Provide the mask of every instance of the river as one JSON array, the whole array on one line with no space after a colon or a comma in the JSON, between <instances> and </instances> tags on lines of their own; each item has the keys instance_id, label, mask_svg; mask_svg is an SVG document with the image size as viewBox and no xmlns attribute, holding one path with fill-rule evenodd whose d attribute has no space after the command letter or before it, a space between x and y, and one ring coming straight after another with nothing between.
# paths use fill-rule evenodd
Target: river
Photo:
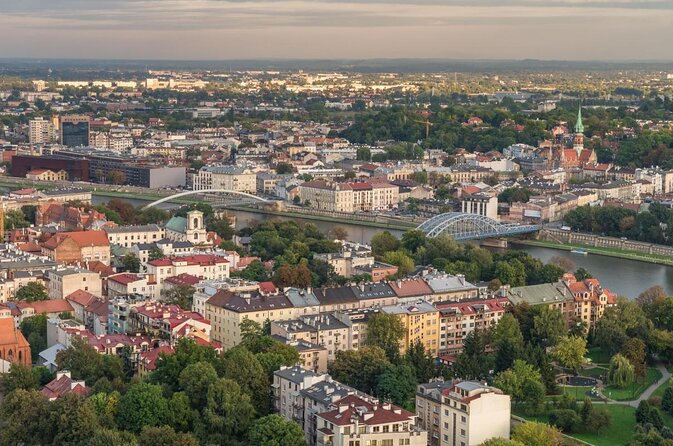
<instances>
[{"instance_id":1,"label":"river","mask_svg":"<svg viewBox=\"0 0 673 446\"><path fill-rule=\"evenodd\" d=\"M655 264L590 254L586 256L572 254L568 251L542 247L536 247L521 245L511 245L511 248L524 251L544 262L548 262L553 256L561 256L566 257L573 261L576 266L585 268L593 275L601 280L602 285L623 296L634 298L644 290L652 286L659 285L663 287L669 295L673 295L673 267ZM381 231L381 229L344 223L338 225L347 231L349 240L360 243L369 243L373 235ZM281 217L238 211L229 211L237 217L236 224L236 230L245 227L253 221L264 221L270 219L277 219ZM313 220L304 220L315 224L321 231L326 232L335 226L333 223ZM147 201L136 199L123 199L135 206L146 204ZM97 204L109 201L109 197L93 196L93 203ZM176 208L176 204L164 203L160 207L167 209ZM400 237L403 231L390 230L395 235Z\"/></svg>"}]
</instances>

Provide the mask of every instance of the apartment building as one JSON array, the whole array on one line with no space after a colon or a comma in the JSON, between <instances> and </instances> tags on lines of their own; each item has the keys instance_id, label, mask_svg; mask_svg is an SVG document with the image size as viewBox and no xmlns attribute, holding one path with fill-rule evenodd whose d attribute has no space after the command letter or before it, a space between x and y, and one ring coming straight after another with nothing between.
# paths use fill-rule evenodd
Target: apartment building
<instances>
[{"instance_id":1,"label":"apartment building","mask_svg":"<svg viewBox=\"0 0 673 446\"><path fill-rule=\"evenodd\" d=\"M63 299L67 296L79 290L87 292L97 296L102 296L102 280L98 273L79 268L70 268L66 269L59 269L47 271L45 275L47 280L47 288L49 299Z\"/></svg>"},{"instance_id":2,"label":"apartment building","mask_svg":"<svg viewBox=\"0 0 673 446\"><path fill-rule=\"evenodd\" d=\"M213 254L196 254L179 257L170 257L148 261L147 264L147 274L151 277L153 281L162 284L166 278L183 274L189 274L204 280L222 280L229 277L230 269L229 262L223 257Z\"/></svg>"},{"instance_id":3,"label":"apartment building","mask_svg":"<svg viewBox=\"0 0 673 446\"><path fill-rule=\"evenodd\" d=\"M315 344L305 340L297 340L289 339L279 336L272 336L274 340L292 347L298 352L300 359L298 365L307 370L311 370L317 373L326 373L328 360L327 357L327 349L321 345Z\"/></svg>"},{"instance_id":4,"label":"apartment building","mask_svg":"<svg viewBox=\"0 0 673 446\"><path fill-rule=\"evenodd\" d=\"M255 173L249 170L235 166L207 166L201 168L197 174L193 176L193 190L221 189L239 192L254 194L257 188L257 178Z\"/></svg>"},{"instance_id":5,"label":"apartment building","mask_svg":"<svg viewBox=\"0 0 673 446\"><path fill-rule=\"evenodd\" d=\"M499 219L497 211L498 211L498 201L497 196L484 193L477 193L475 194L466 195L461 198L461 212L471 214L481 215L495 220Z\"/></svg>"},{"instance_id":6,"label":"apartment building","mask_svg":"<svg viewBox=\"0 0 673 446\"><path fill-rule=\"evenodd\" d=\"M300 391L308 388L315 384L324 380L328 375L316 373L310 370L297 366L289 367L285 366L281 366L280 370L274 372L272 388L274 406L274 410L285 419L295 421L301 425L303 420L302 410L303 408Z\"/></svg>"},{"instance_id":7,"label":"apartment building","mask_svg":"<svg viewBox=\"0 0 673 446\"><path fill-rule=\"evenodd\" d=\"M155 337L175 341L183 337L196 337L207 342L210 342L210 324L203 316L198 313L183 309L176 305L167 305L155 302L132 307L129 313L130 330L134 333L143 333Z\"/></svg>"},{"instance_id":8,"label":"apartment building","mask_svg":"<svg viewBox=\"0 0 673 446\"><path fill-rule=\"evenodd\" d=\"M427 352L434 357L438 356L439 348L440 320L440 314L438 309L430 303L423 301L410 304L402 304L382 307L381 311L385 313L397 315L405 329L405 333L400 343L400 353L403 354L412 346L416 343L422 344Z\"/></svg>"},{"instance_id":9,"label":"apartment building","mask_svg":"<svg viewBox=\"0 0 673 446\"><path fill-rule=\"evenodd\" d=\"M348 340L351 340L350 331L351 327L332 314L322 313L322 314L302 316L300 318L281 321L276 321L271 324L271 334L288 339L305 341L327 348L327 361L333 361L336 357L337 351L344 351L353 349Z\"/></svg>"},{"instance_id":10,"label":"apartment building","mask_svg":"<svg viewBox=\"0 0 673 446\"><path fill-rule=\"evenodd\" d=\"M105 227L103 229L106 233L110 244L118 245L127 248L131 248L142 243L152 243L157 242L163 239L165 235L165 229L155 224L147 225L135 225L127 226Z\"/></svg>"},{"instance_id":11,"label":"apartment building","mask_svg":"<svg viewBox=\"0 0 673 446\"><path fill-rule=\"evenodd\" d=\"M427 446L427 432L416 425L416 415L390 403L380 401L368 396L362 396L353 394L340 399L329 406L328 410L315 414L317 430L316 446L354 446L358 444L362 446L375 444L385 446L401 445L412 446Z\"/></svg>"},{"instance_id":12,"label":"apartment building","mask_svg":"<svg viewBox=\"0 0 673 446\"><path fill-rule=\"evenodd\" d=\"M456 275L435 271L423 275L423 278L433 293L431 301L445 301L449 300L454 301L468 299L474 299L478 297L479 293L478 287L467 281L464 275L460 274Z\"/></svg>"},{"instance_id":13,"label":"apartment building","mask_svg":"<svg viewBox=\"0 0 673 446\"><path fill-rule=\"evenodd\" d=\"M80 263L90 261L99 261L106 265L110 265L110 244L104 231L77 231L56 233L41 245L42 250L42 254L59 263L66 264Z\"/></svg>"},{"instance_id":14,"label":"apartment building","mask_svg":"<svg viewBox=\"0 0 673 446\"><path fill-rule=\"evenodd\" d=\"M161 286L150 276L131 273L120 273L108 277L107 284L109 297L114 298L127 295L136 294L144 296L149 299L157 299L160 295Z\"/></svg>"},{"instance_id":15,"label":"apartment building","mask_svg":"<svg viewBox=\"0 0 673 446\"><path fill-rule=\"evenodd\" d=\"M463 351L465 337L475 330L484 330L496 324L502 317L509 302L506 298L487 299L455 302L436 302L435 307L440 311L439 352L443 354L456 355Z\"/></svg>"},{"instance_id":16,"label":"apartment building","mask_svg":"<svg viewBox=\"0 0 673 446\"><path fill-rule=\"evenodd\" d=\"M428 434L428 446L476 446L491 438L510 439L511 403L510 396L504 394L498 389L477 382L456 380L448 382L438 381L419 385L416 394L416 412L419 427L426 430Z\"/></svg>"},{"instance_id":17,"label":"apartment building","mask_svg":"<svg viewBox=\"0 0 673 446\"><path fill-rule=\"evenodd\" d=\"M573 274L567 273L563 276L562 280L566 285L574 298L575 314L576 317L586 323L589 330L595 328L597 322L603 315L606 309L611 306L616 305L617 295L608 289L602 287L598 279L593 278L577 281Z\"/></svg>"},{"instance_id":18,"label":"apartment building","mask_svg":"<svg viewBox=\"0 0 673 446\"><path fill-rule=\"evenodd\" d=\"M375 265L375 259L373 255L369 254L362 255L356 252L348 250L343 251L338 253L327 253L315 254L314 257L327 263L332 266L337 274L346 277L350 277L358 273L358 269L364 267Z\"/></svg>"},{"instance_id":19,"label":"apartment building","mask_svg":"<svg viewBox=\"0 0 673 446\"><path fill-rule=\"evenodd\" d=\"M53 122L40 117L38 117L29 121L29 140L30 144L49 144L55 142L56 138L56 134Z\"/></svg>"},{"instance_id":20,"label":"apartment building","mask_svg":"<svg viewBox=\"0 0 673 446\"><path fill-rule=\"evenodd\" d=\"M346 183L338 183L323 181L309 181L300 185L298 195L302 203L308 207L331 212L344 212L351 213L355 211L354 196L352 187Z\"/></svg>"},{"instance_id":21,"label":"apartment building","mask_svg":"<svg viewBox=\"0 0 673 446\"><path fill-rule=\"evenodd\" d=\"M296 316L297 310L284 294L277 293L271 294L258 291L238 292L222 289L217 292L205 302L205 318L211 322L211 339L221 343L225 350L238 345L241 341L240 325L246 318L262 324L267 320L272 321L292 319Z\"/></svg>"}]
</instances>

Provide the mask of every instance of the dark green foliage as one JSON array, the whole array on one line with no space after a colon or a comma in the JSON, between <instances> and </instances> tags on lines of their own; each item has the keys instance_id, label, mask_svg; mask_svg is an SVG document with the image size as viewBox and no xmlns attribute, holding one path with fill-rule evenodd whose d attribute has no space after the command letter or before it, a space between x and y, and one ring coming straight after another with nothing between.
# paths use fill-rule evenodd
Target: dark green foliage
<instances>
[{"instance_id":1,"label":"dark green foliage","mask_svg":"<svg viewBox=\"0 0 673 446\"><path fill-rule=\"evenodd\" d=\"M306 442L304 438L304 433L301 428L297 423L287 420L278 415L273 414L256 420L251 427L248 436L250 446L305 446Z\"/></svg>"},{"instance_id":2,"label":"dark green foliage","mask_svg":"<svg viewBox=\"0 0 673 446\"><path fill-rule=\"evenodd\" d=\"M577 431L583 421L578 414L573 410L569 409L558 409L550 412L549 415L549 422L563 432L567 434Z\"/></svg>"}]
</instances>

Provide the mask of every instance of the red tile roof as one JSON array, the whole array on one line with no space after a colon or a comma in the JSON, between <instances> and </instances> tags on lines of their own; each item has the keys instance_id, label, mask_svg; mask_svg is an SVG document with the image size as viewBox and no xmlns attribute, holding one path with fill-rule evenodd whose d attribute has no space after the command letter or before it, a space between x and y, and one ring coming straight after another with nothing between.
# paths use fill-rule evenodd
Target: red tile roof
<instances>
[{"instance_id":1,"label":"red tile roof","mask_svg":"<svg viewBox=\"0 0 673 446\"><path fill-rule=\"evenodd\" d=\"M343 426L353 424L357 420L360 425L375 425L409 421L414 420L415 414L388 403L380 403L376 401L368 400L362 398L356 395L349 395L337 401L330 407L337 407L331 410L316 415L334 424Z\"/></svg>"},{"instance_id":2,"label":"red tile roof","mask_svg":"<svg viewBox=\"0 0 673 446\"><path fill-rule=\"evenodd\" d=\"M165 282L175 285L188 285L192 286L198 284L202 279L187 273L183 273L178 275L169 277L165 279Z\"/></svg>"},{"instance_id":3,"label":"red tile roof","mask_svg":"<svg viewBox=\"0 0 673 446\"><path fill-rule=\"evenodd\" d=\"M87 396L90 392L90 389L86 387L83 381L73 381L68 375L64 374L45 385L45 386L40 392L49 399L57 399L67 394L72 393L83 396Z\"/></svg>"},{"instance_id":4,"label":"red tile roof","mask_svg":"<svg viewBox=\"0 0 673 446\"><path fill-rule=\"evenodd\" d=\"M113 281L125 285L127 285L134 282L142 280L143 278L135 274L129 273L121 273L108 278L109 281Z\"/></svg>"},{"instance_id":5,"label":"red tile roof","mask_svg":"<svg viewBox=\"0 0 673 446\"><path fill-rule=\"evenodd\" d=\"M418 278L416 279L407 279L389 282L389 284L398 297L404 297L428 295L434 294L432 290L423 279Z\"/></svg>"},{"instance_id":6,"label":"red tile roof","mask_svg":"<svg viewBox=\"0 0 673 446\"><path fill-rule=\"evenodd\" d=\"M34 312L38 314L60 313L65 312L72 312L73 308L68 301L61 299L50 299L52 300L38 301L30 303L22 301L16 301L17 307L21 309L33 308Z\"/></svg>"},{"instance_id":7,"label":"red tile roof","mask_svg":"<svg viewBox=\"0 0 673 446\"><path fill-rule=\"evenodd\" d=\"M96 296L86 291L82 290L78 290L66 296L65 295L65 300L74 302L84 307L86 307L93 303L97 300Z\"/></svg>"},{"instance_id":8,"label":"red tile roof","mask_svg":"<svg viewBox=\"0 0 673 446\"><path fill-rule=\"evenodd\" d=\"M64 241L68 239L73 240L79 247L100 246L109 246L109 241L107 235L104 231L74 231L72 232L66 232L56 233L48 240L44 243L44 247L52 250L56 248Z\"/></svg>"}]
</instances>

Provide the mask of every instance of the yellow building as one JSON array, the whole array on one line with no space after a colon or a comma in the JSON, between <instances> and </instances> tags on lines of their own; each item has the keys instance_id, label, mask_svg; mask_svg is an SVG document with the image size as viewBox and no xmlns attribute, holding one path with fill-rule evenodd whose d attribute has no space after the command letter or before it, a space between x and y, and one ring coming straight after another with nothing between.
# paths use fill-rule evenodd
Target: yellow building
<instances>
[{"instance_id":1,"label":"yellow building","mask_svg":"<svg viewBox=\"0 0 673 446\"><path fill-rule=\"evenodd\" d=\"M399 317L405 329L405 334L403 339L401 340L400 353L403 354L416 342L420 342L424 347L426 351L434 357L438 356L439 341L440 333L440 314L439 310L427 302L423 301L411 304L405 304L383 307L382 311L389 314L394 314Z\"/></svg>"}]
</instances>

